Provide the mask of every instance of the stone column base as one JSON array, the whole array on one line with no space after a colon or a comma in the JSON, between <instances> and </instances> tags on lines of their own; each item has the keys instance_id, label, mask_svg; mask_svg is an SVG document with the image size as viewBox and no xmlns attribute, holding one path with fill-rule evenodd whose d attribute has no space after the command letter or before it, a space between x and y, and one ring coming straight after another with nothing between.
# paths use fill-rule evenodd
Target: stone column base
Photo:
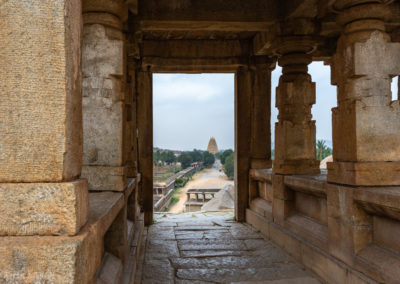
<instances>
[{"instance_id":1,"label":"stone column base","mask_svg":"<svg viewBox=\"0 0 400 284\"><path fill-rule=\"evenodd\" d=\"M304 174L319 174L320 172L320 167L319 169L320 162L317 160L275 160L273 164L273 169L274 173L283 174L291 174L295 175Z\"/></svg>"},{"instance_id":2,"label":"stone column base","mask_svg":"<svg viewBox=\"0 0 400 284\"><path fill-rule=\"evenodd\" d=\"M333 183L344 184L348 185L371 186L400 185L400 162L329 162L327 164L328 172L327 181Z\"/></svg>"},{"instance_id":3,"label":"stone column base","mask_svg":"<svg viewBox=\"0 0 400 284\"><path fill-rule=\"evenodd\" d=\"M261 159L254 158L252 159L251 160L251 168L254 169L263 169L272 168L272 162L271 160Z\"/></svg>"},{"instance_id":4,"label":"stone column base","mask_svg":"<svg viewBox=\"0 0 400 284\"><path fill-rule=\"evenodd\" d=\"M96 191L124 191L127 184L127 167L96 166L83 166L82 171L82 177L88 178L89 186L89 190Z\"/></svg>"},{"instance_id":5,"label":"stone column base","mask_svg":"<svg viewBox=\"0 0 400 284\"><path fill-rule=\"evenodd\" d=\"M80 179L75 181L55 183L0 183L0 236L17 236L40 235L76 235L88 219L89 204L88 201L88 187L87 180Z\"/></svg>"},{"instance_id":6,"label":"stone column base","mask_svg":"<svg viewBox=\"0 0 400 284\"><path fill-rule=\"evenodd\" d=\"M101 263L103 250L102 239L98 238L95 230L87 226L81 233L74 237L60 236L49 236L3 237L0 238L0 279L5 280L5 283L92 283L95 278L97 270Z\"/></svg>"}]
</instances>

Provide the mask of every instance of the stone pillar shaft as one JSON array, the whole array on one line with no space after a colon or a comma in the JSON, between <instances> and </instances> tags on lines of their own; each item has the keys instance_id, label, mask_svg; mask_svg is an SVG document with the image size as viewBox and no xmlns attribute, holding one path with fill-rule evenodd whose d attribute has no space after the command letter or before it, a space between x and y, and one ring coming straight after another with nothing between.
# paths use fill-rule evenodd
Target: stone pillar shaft
<instances>
[{"instance_id":1,"label":"stone pillar shaft","mask_svg":"<svg viewBox=\"0 0 400 284\"><path fill-rule=\"evenodd\" d=\"M125 36L122 29L123 21L126 17L122 1L93 1L85 0L83 4L83 17L84 23L82 64L83 76L83 109L84 129L83 176L89 179L89 190L107 190L122 191L126 185L126 160L124 156L124 135L126 123L125 93L126 89L126 51Z\"/></svg>"},{"instance_id":2,"label":"stone pillar shaft","mask_svg":"<svg viewBox=\"0 0 400 284\"><path fill-rule=\"evenodd\" d=\"M0 3L0 142L0 279L6 283L33 283L38 282L61 283L87 283L90 274L85 275L82 268L72 264L84 259L82 252L86 249L81 232L88 219L88 198L87 181L79 178L82 167L82 106L81 83L81 33L82 17L80 0L53 0L33 1L7 0Z\"/></svg>"},{"instance_id":3,"label":"stone pillar shaft","mask_svg":"<svg viewBox=\"0 0 400 284\"><path fill-rule=\"evenodd\" d=\"M251 129L248 122L251 121L251 113L252 107L251 103L252 77L252 70L247 66L240 67L235 76L235 158L235 178L236 194L235 198L236 204L235 208L236 218L239 222L245 221L245 211L248 205L249 192L248 188L249 184L249 173L251 157Z\"/></svg>"},{"instance_id":4,"label":"stone pillar shaft","mask_svg":"<svg viewBox=\"0 0 400 284\"><path fill-rule=\"evenodd\" d=\"M136 177L137 175L137 118L137 105L136 92L137 94L136 85L136 75L135 70L129 70L128 80L129 79L127 91L126 109L126 115L125 140L125 162L127 166L127 177Z\"/></svg>"},{"instance_id":5,"label":"stone pillar shaft","mask_svg":"<svg viewBox=\"0 0 400 284\"><path fill-rule=\"evenodd\" d=\"M338 107L332 110L333 132L333 163L328 163L328 181L342 184L357 185L400 185L400 110L399 101L391 101L391 92L390 88L391 78L400 73L399 61L400 51L400 43L390 43L390 37L385 31L385 20L390 16L390 9L381 2L372 4L367 1L338 1L333 5L336 9L341 11L337 18L339 24L345 26L338 42L337 50L332 61L332 83L338 87Z\"/></svg>"},{"instance_id":6,"label":"stone pillar shaft","mask_svg":"<svg viewBox=\"0 0 400 284\"><path fill-rule=\"evenodd\" d=\"M279 110L278 122L275 128L275 151L274 172L282 174L312 174L319 173L319 164L316 158L315 131L315 121L312 121L311 108L315 101L315 83L311 82L311 77L308 73L308 65L312 60L310 55L307 54L302 50L285 53L279 58L279 65L283 67L281 77L276 92L276 106Z\"/></svg>"},{"instance_id":7,"label":"stone pillar shaft","mask_svg":"<svg viewBox=\"0 0 400 284\"><path fill-rule=\"evenodd\" d=\"M142 207L144 212L145 224L148 225L152 224L153 220L153 123L152 82L152 72L149 70L140 70L136 72L137 94L137 107L138 145L138 154L139 170L141 174L141 185L140 198L142 203Z\"/></svg>"},{"instance_id":8,"label":"stone pillar shaft","mask_svg":"<svg viewBox=\"0 0 400 284\"><path fill-rule=\"evenodd\" d=\"M269 59L268 62L263 64L259 63L254 66L254 70L252 70L253 79L252 90L252 109L251 132L251 168L257 169L264 168L271 168L272 164L271 159L271 129L270 125L271 109L271 62Z\"/></svg>"}]
</instances>

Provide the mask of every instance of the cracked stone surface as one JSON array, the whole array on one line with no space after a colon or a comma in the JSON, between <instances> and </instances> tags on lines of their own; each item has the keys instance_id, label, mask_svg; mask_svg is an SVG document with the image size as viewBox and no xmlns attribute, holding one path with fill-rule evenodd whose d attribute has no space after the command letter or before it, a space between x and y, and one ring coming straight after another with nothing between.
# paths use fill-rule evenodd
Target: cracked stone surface
<instances>
[{"instance_id":1,"label":"cracked stone surface","mask_svg":"<svg viewBox=\"0 0 400 284\"><path fill-rule=\"evenodd\" d=\"M212 212L198 213L167 215L155 215L156 223L147 229L145 244L145 254L142 265L142 273L135 283L277 283L305 283L309 284L320 283L314 275L295 262L292 257L276 246L246 224L235 223L231 212Z\"/></svg>"}]
</instances>

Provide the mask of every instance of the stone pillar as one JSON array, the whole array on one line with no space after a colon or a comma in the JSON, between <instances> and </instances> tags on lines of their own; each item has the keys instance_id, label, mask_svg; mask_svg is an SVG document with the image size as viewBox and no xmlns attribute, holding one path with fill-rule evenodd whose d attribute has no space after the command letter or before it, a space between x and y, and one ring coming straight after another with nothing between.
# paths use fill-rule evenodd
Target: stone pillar
<instances>
[{"instance_id":1,"label":"stone pillar","mask_svg":"<svg viewBox=\"0 0 400 284\"><path fill-rule=\"evenodd\" d=\"M282 69L283 74L280 79L279 84L276 90L276 106L279 110L278 122L275 127L275 151L274 172L281 174L314 174L319 173L319 161L316 160L316 134L315 121L312 120L311 108L315 101L315 83L311 82L311 77L308 73L308 64L312 63L312 58L308 53L313 47L313 43L305 39L287 39L279 51L281 55L278 62Z\"/></svg>"},{"instance_id":2,"label":"stone pillar","mask_svg":"<svg viewBox=\"0 0 400 284\"><path fill-rule=\"evenodd\" d=\"M126 115L125 140L125 162L127 166L127 177L137 177L137 124L136 97L136 75L135 70L129 70L127 90L127 98L125 107Z\"/></svg>"},{"instance_id":3,"label":"stone pillar","mask_svg":"<svg viewBox=\"0 0 400 284\"><path fill-rule=\"evenodd\" d=\"M390 15L390 9L383 3L389 1L370 1L343 0L333 3L333 8L340 12L336 21L344 27L342 34L338 42L337 49L332 61L332 83L338 87L338 107L332 110L333 132L333 162L328 164L328 181L341 184L370 186L377 185L400 185L400 111L399 100L391 101L391 78L400 74L400 43L392 43L389 36L385 30L385 21Z\"/></svg>"},{"instance_id":4,"label":"stone pillar","mask_svg":"<svg viewBox=\"0 0 400 284\"><path fill-rule=\"evenodd\" d=\"M256 169L271 168L272 164L271 159L271 129L270 125L271 109L271 71L275 62L265 56L260 58L254 58L254 67L252 71L253 78L252 91L251 136L251 168Z\"/></svg>"},{"instance_id":5,"label":"stone pillar","mask_svg":"<svg viewBox=\"0 0 400 284\"><path fill-rule=\"evenodd\" d=\"M248 206L249 190L249 175L251 155L251 127L249 127L249 121L251 121L252 103L251 105L252 87L252 70L247 66L243 66L238 69L235 78L235 179L236 193L235 200L236 204L235 209L236 220L240 222L245 221L245 211Z\"/></svg>"},{"instance_id":6,"label":"stone pillar","mask_svg":"<svg viewBox=\"0 0 400 284\"><path fill-rule=\"evenodd\" d=\"M83 126L84 140L83 167L82 176L88 178L90 190L105 190L122 191L126 185L126 172L124 152L124 133L126 122L125 97L126 63L125 36L123 32L123 22L127 16L127 10L122 1L103 1L83 0L83 19L84 23L83 34L82 66L83 74Z\"/></svg>"},{"instance_id":7,"label":"stone pillar","mask_svg":"<svg viewBox=\"0 0 400 284\"><path fill-rule=\"evenodd\" d=\"M26 1L16 0L9 0L0 2L0 110L0 279L6 283L29 283L50 282L55 283L78 282L83 283L88 281L81 268L71 264L84 259L83 252L82 237L77 235L88 219L88 200L87 181L79 178L82 166L82 135L81 56L81 4L79 0Z\"/></svg>"},{"instance_id":8,"label":"stone pillar","mask_svg":"<svg viewBox=\"0 0 400 284\"><path fill-rule=\"evenodd\" d=\"M141 174L141 191L140 196L144 213L145 224L148 225L152 224L153 220L153 119L152 88L152 72L147 68L146 70L138 70L136 74L137 92L137 116L138 138L139 170Z\"/></svg>"},{"instance_id":9,"label":"stone pillar","mask_svg":"<svg viewBox=\"0 0 400 284\"><path fill-rule=\"evenodd\" d=\"M0 213L0 235L65 234L74 235L87 220L87 185L85 180L79 180L82 164L82 121L80 55L81 17L80 0L48 1L32 4L27 1L10 0L2 4L0 15L0 41L2 48L2 55L0 59L0 110ZM68 196L71 198L60 204L55 202ZM46 27L51 24L53 28L50 32ZM34 11L43 11L40 15ZM79 205L74 208L75 201Z\"/></svg>"}]
</instances>

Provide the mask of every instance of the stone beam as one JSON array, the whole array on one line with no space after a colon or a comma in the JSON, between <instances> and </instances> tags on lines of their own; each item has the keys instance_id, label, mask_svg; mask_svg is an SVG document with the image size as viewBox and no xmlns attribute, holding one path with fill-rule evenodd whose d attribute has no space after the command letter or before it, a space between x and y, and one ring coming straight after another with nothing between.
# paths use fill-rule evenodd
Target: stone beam
<instances>
[{"instance_id":1,"label":"stone beam","mask_svg":"<svg viewBox=\"0 0 400 284\"><path fill-rule=\"evenodd\" d=\"M220 58L205 58L201 59L183 58L171 58L149 57L144 57L142 60L142 67L144 68L150 65L152 72L157 73L219 73L228 72L226 73L235 72L240 66L248 65L248 58L242 57Z\"/></svg>"},{"instance_id":2,"label":"stone beam","mask_svg":"<svg viewBox=\"0 0 400 284\"><path fill-rule=\"evenodd\" d=\"M259 1L261 0L250 0L246 1L236 0L222 0L218 1L210 0L199 1L193 0L178 0L174 1L166 0L150 0L146 1L142 1L139 6L139 19L142 30L165 30L169 31L174 30L212 30L235 31L257 31L266 29L279 15L279 1L275 0Z\"/></svg>"},{"instance_id":3,"label":"stone beam","mask_svg":"<svg viewBox=\"0 0 400 284\"><path fill-rule=\"evenodd\" d=\"M317 2L324 2L326 1L310 0L292 0L288 1L284 1L284 5L285 17L288 18L312 18L316 16L318 12L318 7L319 3Z\"/></svg>"},{"instance_id":4,"label":"stone beam","mask_svg":"<svg viewBox=\"0 0 400 284\"><path fill-rule=\"evenodd\" d=\"M145 57L179 58L220 58L235 57L248 56L250 52L250 42L242 40L167 40L163 41L149 40L145 40L142 44L142 56Z\"/></svg>"},{"instance_id":5,"label":"stone beam","mask_svg":"<svg viewBox=\"0 0 400 284\"><path fill-rule=\"evenodd\" d=\"M138 0L125 0L126 5L130 11L132 13L136 15L138 12Z\"/></svg>"}]
</instances>

